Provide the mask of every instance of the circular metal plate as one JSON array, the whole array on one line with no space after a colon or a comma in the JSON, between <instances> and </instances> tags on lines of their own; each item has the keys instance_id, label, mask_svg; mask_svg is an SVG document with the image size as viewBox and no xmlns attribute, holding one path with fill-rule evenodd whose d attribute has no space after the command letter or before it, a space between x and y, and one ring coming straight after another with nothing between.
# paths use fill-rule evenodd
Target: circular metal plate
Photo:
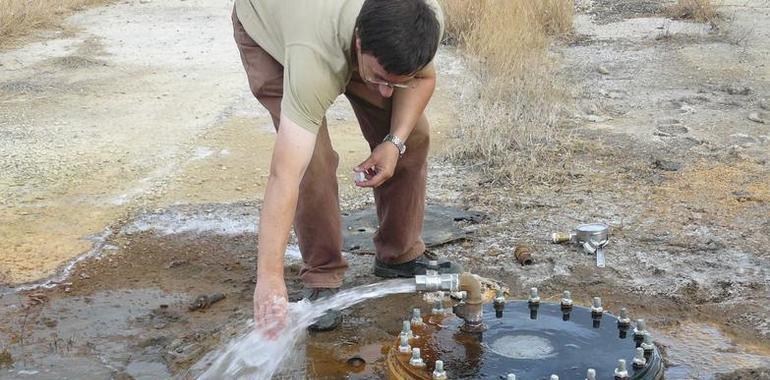
<instances>
[{"instance_id":1,"label":"circular metal plate","mask_svg":"<svg viewBox=\"0 0 770 380\"><path fill-rule=\"evenodd\" d=\"M612 379L619 359L625 359L631 379L658 379L662 372L660 355L657 349L653 352L646 367L635 370L632 365L636 344L633 334L633 325L624 330L618 328L616 317L605 312L599 319L593 317L590 309L575 305L567 315L558 304L543 303L533 309L526 301L514 301L506 304L498 318L492 304L484 305L484 319L487 329L484 333L465 333L460 330L463 320L452 315L441 317L431 316L422 331L414 330L418 337L412 342L412 347L420 347L429 370L432 371L435 360L443 360L445 368L451 379L489 379L504 378L510 372L523 379L543 379L555 374L564 379L584 379L589 368L596 369L598 379Z\"/></svg>"}]
</instances>

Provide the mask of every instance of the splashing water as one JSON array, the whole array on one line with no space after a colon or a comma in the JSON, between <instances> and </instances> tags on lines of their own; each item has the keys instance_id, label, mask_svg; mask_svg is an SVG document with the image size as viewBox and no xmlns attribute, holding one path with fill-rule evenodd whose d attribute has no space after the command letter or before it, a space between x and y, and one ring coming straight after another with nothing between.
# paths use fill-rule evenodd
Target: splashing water
<instances>
[{"instance_id":1,"label":"splashing water","mask_svg":"<svg viewBox=\"0 0 770 380\"><path fill-rule=\"evenodd\" d=\"M274 374L290 356L300 339L305 336L306 329L329 309L341 310L366 300L393 294L417 292L414 279L396 279L357 287L341 291L334 296L314 302L301 301L289 305L287 325L285 329L276 340L265 339L260 331L255 330L253 320L249 321L246 332L230 342L223 348L207 355L192 368L203 368L209 361L214 363L198 378L202 380L231 378L246 379L270 379Z\"/></svg>"}]
</instances>

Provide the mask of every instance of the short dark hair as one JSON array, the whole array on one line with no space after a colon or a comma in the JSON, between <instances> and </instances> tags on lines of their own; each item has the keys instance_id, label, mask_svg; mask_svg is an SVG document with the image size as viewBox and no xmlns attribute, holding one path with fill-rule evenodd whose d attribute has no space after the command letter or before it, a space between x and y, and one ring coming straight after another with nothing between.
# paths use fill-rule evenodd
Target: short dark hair
<instances>
[{"instance_id":1,"label":"short dark hair","mask_svg":"<svg viewBox=\"0 0 770 380\"><path fill-rule=\"evenodd\" d=\"M440 25L435 12L424 0L365 0L360 13L356 21L356 27L361 43L362 53L368 53L373 55L388 73L399 75L410 75L420 70L431 62L437 51L440 37Z\"/></svg>"}]
</instances>

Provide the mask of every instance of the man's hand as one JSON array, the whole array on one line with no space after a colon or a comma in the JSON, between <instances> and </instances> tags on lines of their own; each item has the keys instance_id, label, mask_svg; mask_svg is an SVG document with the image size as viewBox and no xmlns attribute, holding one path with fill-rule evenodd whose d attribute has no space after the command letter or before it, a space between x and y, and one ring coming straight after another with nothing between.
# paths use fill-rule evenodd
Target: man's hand
<instances>
[{"instance_id":1,"label":"man's hand","mask_svg":"<svg viewBox=\"0 0 770 380\"><path fill-rule=\"evenodd\" d=\"M374 149L369 157L363 162L353 169L356 173L364 172L366 180L359 182L355 182L358 187L377 187L381 185L393 176L399 156L399 149L393 144L387 141L380 144Z\"/></svg>"},{"instance_id":2,"label":"man's hand","mask_svg":"<svg viewBox=\"0 0 770 380\"><path fill-rule=\"evenodd\" d=\"M275 340L284 329L287 323L288 303L287 290L282 276L275 276L273 277L259 278L254 293L254 313L255 329L262 332L266 339Z\"/></svg>"}]
</instances>

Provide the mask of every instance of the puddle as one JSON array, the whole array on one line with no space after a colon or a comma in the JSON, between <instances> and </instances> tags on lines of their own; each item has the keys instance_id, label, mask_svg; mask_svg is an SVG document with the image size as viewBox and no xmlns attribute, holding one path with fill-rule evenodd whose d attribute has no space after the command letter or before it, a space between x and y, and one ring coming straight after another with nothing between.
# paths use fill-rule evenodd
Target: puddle
<instances>
[{"instance_id":1,"label":"puddle","mask_svg":"<svg viewBox=\"0 0 770 380\"><path fill-rule=\"evenodd\" d=\"M670 366L666 372L666 377L670 379L690 378L708 380L714 379L716 373L727 373L746 368L770 367L770 350L750 350L746 347L739 345L720 331L717 327L707 324L692 322L686 322L674 330L661 332L657 341L666 347L667 360Z\"/></svg>"}]
</instances>

